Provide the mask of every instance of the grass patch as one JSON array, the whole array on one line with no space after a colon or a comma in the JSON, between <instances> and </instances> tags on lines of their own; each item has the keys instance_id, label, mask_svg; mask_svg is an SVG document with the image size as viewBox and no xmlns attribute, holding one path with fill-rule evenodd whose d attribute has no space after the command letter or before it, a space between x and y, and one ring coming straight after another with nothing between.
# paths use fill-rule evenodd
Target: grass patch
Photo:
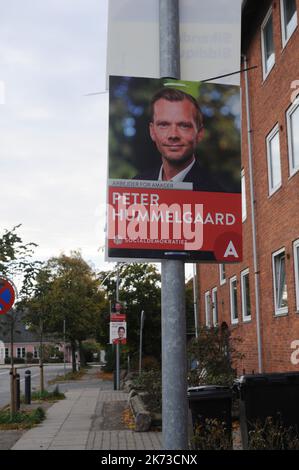
<instances>
[{"instance_id":1,"label":"grass patch","mask_svg":"<svg viewBox=\"0 0 299 470\"><path fill-rule=\"evenodd\" d=\"M34 392L32 392L31 396L31 400L34 401L39 401L54 402L56 401L65 399L65 394L59 391L59 389L57 385L54 390L51 392L45 390L42 392L38 391ZM21 402L24 402L24 398L23 396Z\"/></svg>"},{"instance_id":2,"label":"grass patch","mask_svg":"<svg viewBox=\"0 0 299 470\"><path fill-rule=\"evenodd\" d=\"M40 406L36 409L31 411L19 411L11 416L9 409L5 409L0 411L0 429L4 430L19 429L29 429L35 426L40 423L44 420L46 415L44 410Z\"/></svg>"},{"instance_id":3,"label":"grass patch","mask_svg":"<svg viewBox=\"0 0 299 470\"><path fill-rule=\"evenodd\" d=\"M87 370L87 368L81 368L79 371L75 372L69 372L64 375L57 375L55 378L48 382L50 384L54 384L58 382L70 381L81 380L82 378L85 374Z\"/></svg>"}]
</instances>

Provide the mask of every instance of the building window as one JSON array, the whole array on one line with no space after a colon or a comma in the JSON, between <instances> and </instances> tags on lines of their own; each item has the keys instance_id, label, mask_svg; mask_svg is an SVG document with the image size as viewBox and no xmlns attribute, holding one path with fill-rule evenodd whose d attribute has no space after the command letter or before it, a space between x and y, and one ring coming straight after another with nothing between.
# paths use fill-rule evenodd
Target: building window
<instances>
[{"instance_id":1,"label":"building window","mask_svg":"<svg viewBox=\"0 0 299 470\"><path fill-rule=\"evenodd\" d=\"M287 297L286 273L285 262L285 251L286 250L282 249L272 255L273 271L274 295L275 315L285 314L288 312Z\"/></svg>"},{"instance_id":2,"label":"building window","mask_svg":"<svg viewBox=\"0 0 299 470\"><path fill-rule=\"evenodd\" d=\"M226 279L225 264L219 264L219 273L220 281L220 285L224 285L226 283Z\"/></svg>"},{"instance_id":3,"label":"building window","mask_svg":"<svg viewBox=\"0 0 299 470\"><path fill-rule=\"evenodd\" d=\"M25 347L18 347L17 350L17 358L25 358L26 354L26 352Z\"/></svg>"},{"instance_id":4,"label":"building window","mask_svg":"<svg viewBox=\"0 0 299 470\"><path fill-rule=\"evenodd\" d=\"M294 101L296 102L288 109L287 114L288 139L289 162L290 170L290 174L291 176L299 170L299 105L298 101Z\"/></svg>"},{"instance_id":5,"label":"building window","mask_svg":"<svg viewBox=\"0 0 299 470\"><path fill-rule=\"evenodd\" d=\"M247 269L241 272L241 280L242 302L242 311L243 321L250 321L251 319L251 308L250 295L249 274L249 269Z\"/></svg>"},{"instance_id":6,"label":"building window","mask_svg":"<svg viewBox=\"0 0 299 470\"><path fill-rule=\"evenodd\" d=\"M273 32L273 20L272 9L271 7L262 25L261 30L262 53L263 71L263 78L265 79L270 72L273 67L275 63L274 41Z\"/></svg>"},{"instance_id":7,"label":"building window","mask_svg":"<svg viewBox=\"0 0 299 470\"><path fill-rule=\"evenodd\" d=\"M296 28L297 24L297 17L296 0L280 0L281 8L281 15L282 37L283 48L290 38Z\"/></svg>"},{"instance_id":8,"label":"building window","mask_svg":"<svg viewBox=\"0 0 299 470\"><path fill-rule=\"evenodd\" d=\"M205 312L206 322L206 326L209 327L211 326L211 312L210 297L210 293L209 291L205 293Z\"/></svg>"},{"instance_id":9,"label":"building window","mask_svg":"<svg viewBox=\"0 0 299 470\"><path fill-rule=\"evenodd\" d=\"M296 240L294 243L294 260L295 276L296 296L296 303L298 313L299 311L299 240Z\"/></svg>"},{"instance_id":10,"label":"building window","mask_svg":"<svg viewBox=\"0 0 299 470\"><path fill-rule=\"evenodd\" d=\"M278 124L270 133L267 137L266 142L267 140L267 150L268 172L269 195L273 194L275 191L281 187L281 169L280 152L279 129Z\"/></svg>"},{"instance_id":11,"label":"building window","mask_svg":"<svg viewBox=\"0 0 299 470\"><path fill-rule=\"evenodd\" d=\"M5 348L5 358L9 358L9 348Z\"/></svg>"},{"instance_id":12,"label":"building window","mask_svg":"<svg viewBox=\"0 0 299 470\"><path fill-rule=\"evenodd\" d=\"M238 322L238 313L237 294L237 280L236 276L230 279L230 295L231 315L231 323L233 324L237 324Z\"/></svg>"},{"instance_id":13,"label":"building window","mask_svg":"<svg viewBox=\"0 0 299 470\"><path fill-rule=\"evenodd\" d=\"M241 175L241 183L242 201L242 222L244 222L246 220L247 216L246 197L246 193L245 178L245 174L244 170L242 170Z\"/></svg>"},{"instance_id":14,"label":"building window","mask_svg":"<svg viewBox=\"0 0 299 470\"><path fill-rule=\"evenodd\" d=\"M212 312L213 326L217 326L218 324L218 305L217 292L217 288L213 288L212 291Z\"/></svg>"}]
</instances>

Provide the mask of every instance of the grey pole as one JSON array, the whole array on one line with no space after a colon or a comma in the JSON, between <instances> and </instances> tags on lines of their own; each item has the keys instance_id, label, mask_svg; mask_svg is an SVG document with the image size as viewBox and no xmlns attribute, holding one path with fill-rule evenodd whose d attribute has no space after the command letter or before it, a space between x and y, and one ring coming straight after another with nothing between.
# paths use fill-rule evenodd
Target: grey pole
<instances>
[{"instance_id":1,"label":"grey pole","mask_svg":"<svg viewBox=\"0 0 299 470\"><path fill-rule=\"evenodd\" d=\"M257 338L258 360L259 373L263 373L263 356L261 332L260 303L260 290L259 267L257 245L257 235L256 218L255 213L256 211L254 183L253 160L253 149L252 138L253 132L251 126L250 100L249 91L249 81L247 69L248 66L246 54L244 57L245 77L245 89L247 122L248 138L248 150L249 170L250 190L251 212L252 231L253 253L254 268L255 288L256 310L256 322Z\"/></svg>"},{"instance_id":2,"label":"grey pole","mask_svg":"<svg viewBox=\"0 0 299 470\"><path fill-rule=\"evenodd\" d=\"M64 348L64 377L66 377L66 321L64 318L63 323L63 332Z\"/></svg>"},{"instance_id":3,"label":"grey pole","mask_svg":"<svg viewBox=\"0 0 299 470\"><path fill-rule=\"evenodd\" d=\"M194 320L195 334L195 338L198 338L198 297L197 278L197 265L195 264L193 264L193 294L194 314Z\"/></svg>"},{"instance_id":4,"label":"grey pole","mask_svg":"<svg viewBox=\"0 0 299 470\"><path fill-rule=\"evenodd\" d=\"M188 448L188 410L187 397L186 344L185 297L185 284L184 261L178 260L163 260L162 265L162 416L163 450L184 450ZM160 77L180 78L179 4L179 0L160 0L159 4L160 24Z\"/></svg>"},{"instance_id":5,"label":"grey pole","mask_svg":"<svg viewBox=\"0 0 299 470\"><path fill-rule=\"evenodd\" d=\"M143 334L144 316L144 312L142 309L140 319L140 337L139 354L139 375L141 374L142 366L142 350Z\"/></svg>"},{"instance_id":6,"label":"grey pole","mask_svg":"<svg viewBox=\"0 0 299 470\"><path fill-rule=\"evenodd\" d=\"M116 390L120 390L120 347L118 342L117 341L116 348ZM117 263L117 271L116 290L116 301L119 302L119 266Z\"/></svg>"}]
</instances>

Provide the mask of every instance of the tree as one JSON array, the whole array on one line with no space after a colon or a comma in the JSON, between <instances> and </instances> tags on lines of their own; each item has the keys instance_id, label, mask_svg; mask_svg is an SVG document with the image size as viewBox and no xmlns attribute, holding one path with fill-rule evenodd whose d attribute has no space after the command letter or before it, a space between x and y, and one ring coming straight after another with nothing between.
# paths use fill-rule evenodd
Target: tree
<instances>
[{"instance_id":1,"label":"tree","mask_svg":"<svg viewBox=\"0 0 299 470\"><path fill-rule=\"evenodd\" d=\"M62 334L64 320L66 324L66 339L70 342L72 351L72 361L73 371L76 371L76 350L79 345L81 362L84 366L84 351L82 347L82 341L95 336L98 328L99 318L99 312L105 302L103 294L99 289L99 282L89 265L84 261L79 252L72 252L70 256L63 255L51 258L46 265L40 276L36 278L37 283L34 295L31 300L27 305L31 313L31 323L37 327L40 321L39 316L43 316L43 326L50 332L58 334ZM36 311L40 311L39 315L33 316Z\"/></svg>"},{"instance_id":2,"label":"tree","mask_svg":"<svg viewBox=\"0 0 299 470\"><path fill-rule=\"evenodd\" d=\"M26 298L30 293L32 289L32 284L34 276L38 267L38 262L32 259L34 249L37 245L32 242L26 244L18 234L17 230L21 225L17 225L10 230L4 230L4 232L0 237L0 277L5 277L13 280L18 277L21 287L19 293L20 300ZM13 357L14 337L15 332L20 319L20 313L17 307L10 310L1 320L0 327L0 331L8 325L10 333L11 365L11 370L12 378L14 375L14 361ZM11 416L16 410L16 403L14 393L14 388L13 381L11 381Z\"/></svg>"},{"instance_id":3,"label":"tree","mask_svg":"<svg viewBox=\"0 0 299 470\"><path fill-rule=\"evenodd\" d=\"M52 333L51 324L51 309L49 303L49 296L51 289L51 274L48 266L45 264L40 266L40 268L36 274L35 279L35 283L32 297L29 299L25 299L20 305L21 309L26 312L25 319L26 323L30 325L30 329L38 335L40 344L39 351L40 377L40 388L41 394L44 390L44 375L43 371L44 357L44 337L46 333Z\"/></svg>"},{"instance_id":4,"label":"tree","mask_svg":"<svg viewBox=\"0 0 299 470\"><path fill-rule=\"evenodd\" d=\"M32 290L33 284L33 280L40 263L32 258L36 244L32 242L26 243L23 242L21 237L18 235L17 230L21 225L21 223L10 230L4 230L4 232L0 238L0 276L6 277L12 280L16 278L17 276L21 283L21 286L19 294L21 298L28 296Z\"/></svg>"}]
</instances>

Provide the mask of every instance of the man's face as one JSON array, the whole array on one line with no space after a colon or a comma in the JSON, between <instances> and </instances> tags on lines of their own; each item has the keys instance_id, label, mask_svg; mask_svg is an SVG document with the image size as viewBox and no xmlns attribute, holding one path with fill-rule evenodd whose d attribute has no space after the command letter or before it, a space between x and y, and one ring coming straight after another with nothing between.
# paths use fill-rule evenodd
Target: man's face
<instances>
[{"instance_id":1,"label":"man's face","mask_svg":"<svg viewBox=\"0 0 299 470\"><path fill-rule=\"evenodd\" d=\"M125 334L125 330L122 328L120 328L118 332L119 339L123 339Z\"/></svg>"},{"instance_id":2,"label":"man's face","mask_svg":"<svg viewBox=\"0 0 299 470\"><path fill-rule=\"evenodd\" d=\"M150 134L163 158L173 165L179 165L191 159L194 154L196 146L203 136L203 129L198 129L196 122L196 111L195 107L189 100L177 101L171 102L161 97L154 105L154 109L153 122L150 123Z\"/></svg>"}]
</instances>

